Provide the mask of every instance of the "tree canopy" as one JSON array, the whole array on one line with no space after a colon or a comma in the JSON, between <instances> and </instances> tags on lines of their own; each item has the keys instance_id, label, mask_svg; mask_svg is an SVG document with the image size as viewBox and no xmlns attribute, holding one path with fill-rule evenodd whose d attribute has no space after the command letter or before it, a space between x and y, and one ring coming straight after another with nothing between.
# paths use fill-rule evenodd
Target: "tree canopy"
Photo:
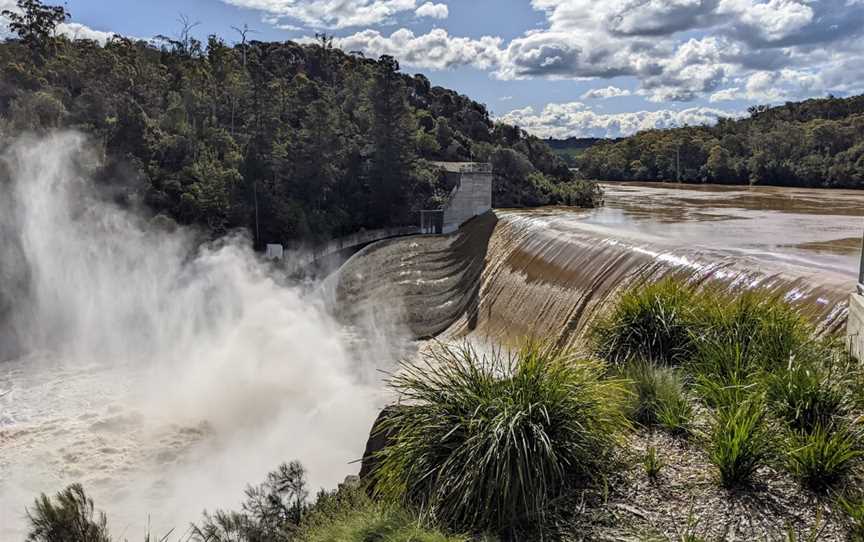
<instances>
[{"instance_id":1,"label":"tree canopy","mask_svg":"<svg viewBox=\"0 0 864 542\"><path fill-rule=\"evenodd\" d=\"M431 161L492 161L496 165L495 204L499 206L558 203L592 205L601 201L596 185L575 182L569 168L541 141L518 128L494 122L483 105L453 91L432 85L425 76L403 74L397 61L387 56L374 60L333 48L332 39L321 35L315 44L254 41L249 27L238 28L240 43L230 44L218 36L209 36L205 44L194 37L195 21L184 16L174 37L160 36L150 43L117 36L103 44L55 35L54 28L69 16L62 7L45 6L37 0L19 0L19 11L8 16L18 37L0 45L0 137L9 138L23 131L43 131L65 126L83 131L103 149L106 158L98 179L114 186L118 201L146 203L150 210L184 224L195 224L216 236L232 228L253 228L258 244L337 236L364 228L417 223L417 210L437 206L450 190L446 177Z\"/></svg>"},{"instance_id":2,"label":"tree canopy","mask_svg":"<svg viewBox=\"0 0 864 542\"><path fill-rule=\"evenodd\" d=\"M749 109L749 119L722 119L714 126L699 126L641 132L631 137L595 144L572 159L585 177L603 180L677 180L692 182L818 187L864 188L864 95L845 98L832 97L787 103L779 106L754 106Z\"/></svg>"}]
</instances>

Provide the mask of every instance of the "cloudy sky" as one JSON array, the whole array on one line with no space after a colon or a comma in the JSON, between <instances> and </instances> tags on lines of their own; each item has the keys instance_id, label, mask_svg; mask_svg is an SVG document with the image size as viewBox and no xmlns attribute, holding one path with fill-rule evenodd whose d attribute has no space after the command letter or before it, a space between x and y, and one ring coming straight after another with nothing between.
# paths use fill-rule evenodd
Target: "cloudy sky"
<instances>
[{"instance_id":1,"label":"cloudy sky","mask_svg":"<svg viewBox=\"0 0 864 542\"><path fill-rule=\"evenodd\" d=\"M80 36L103 36L106 31L144 38L176 31L180 12L202 23L196 30L202 37L214 32L232 41L238 37L231 27L247 24L256 31L255 40L297 40L324 31L337 37L337 44L347 51L362 51L368 56L395 55L407 72L423 72L436 84L458 90L486 104L496 117L516 123L541 136L617 136L645 128L709 122L719 115L739 115L747 106L833 94L841 96L863 92L864 84L864 0L178 0L67 0L73 21L63 31ZM0 8L14 4L14 0L0 0Z\"/></svg>"}]
</instances>

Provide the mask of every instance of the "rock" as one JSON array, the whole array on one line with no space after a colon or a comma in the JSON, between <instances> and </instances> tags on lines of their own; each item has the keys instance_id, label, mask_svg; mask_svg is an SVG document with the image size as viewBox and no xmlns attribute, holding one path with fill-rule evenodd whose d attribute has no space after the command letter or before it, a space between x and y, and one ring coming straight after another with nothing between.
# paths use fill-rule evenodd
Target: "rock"
<instances>
[{"instance_id":1,"label":"rock","mask_svg":"<svg viewBox=\"0 0 864 542\"><path fill-rule=\"evenodd\" d=\"M359 477L371 490L370 477L378 463L377 454L388 446L392 439L393 434L392 430L382 430L382 424L392 417L401 407L397 405L391 405L384 408L379 415L374 423L369 435L364 453Z\"/></svg>"}]
</instances>

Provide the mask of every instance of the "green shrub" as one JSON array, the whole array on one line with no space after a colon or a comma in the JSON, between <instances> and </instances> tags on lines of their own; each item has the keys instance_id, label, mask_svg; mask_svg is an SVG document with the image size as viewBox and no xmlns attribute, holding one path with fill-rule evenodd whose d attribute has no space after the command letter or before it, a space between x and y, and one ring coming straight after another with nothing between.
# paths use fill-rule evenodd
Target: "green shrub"
<instances>
[{"instance_id":1,"label":"green shrub","mask_svg":"<svg viewBox=\"0 0 864 542\"><path fill-rule=\"evenodd\" d=\"M642 462L646 474L651 480L656 480L665 465L665 463L659 455L656 446L648 446L648 448Z\"/></svg>"},{"instance_id":2,"label":"green shrub","mask_svg":"<svg viewBox=\"0 0 864 542\"><path fill-rule=\"evenodd\" d=\"M796 432L790 439L787 457L790 469L804 484L814 490L821 491L833 486L847 475L862 456L857 436L845 426L836 427L832 430L817 426L812 432Z\"/></svg>"},{"instance_id":3,"label":"green shrub","mask_svg":"<svg viewBox=\"0 0 864 542\"><path fill-rule=\"evenodd\" d=\"M630 382L632 393L631 415L635 422L648 426L659 426L675 434L687 433L690 429L693 417L693 408L684 388L684 384L679 372L673 368L658 366L651 362L633 359L623 367L622 376Z\"/></svg>"},{"instance_id":4,"label":"green shrub","mask_svg":"<svg viewBox=\"0 0 864 542\"><path fill-rule=\"evenodd\" d=\"M691 289L679 281L668 279L661 282L625 292L618 301L610 315L597 323L592 329L591 333L597 355L614 363L620 363L634 357L647 359L666 364L678 364L689 358L692 352L691 330L695 324L694 313L696 297Z\"/></svg>"},{"instance_id":5,"label":"green shrub","mask_svg":"<svg viewBox=\"0 0 864 542\"><path fill-rule=\"evenodd\" d=\"M738 404L720 408L714 413L711 430L709 434L709 459L718 470L721 484L725 487L732 487L746 484L756 470L766 464L772 457L772 443L771 434L766 419L766 410L763 403L757 399L749 399Z\"/></svg>"},{"instance_id":6,"label":"green shrub","mask_svg":"<svg viewBox=\"0 0 864 542\"><path fill-rule=\"evenodd\" d=\"M461 542L468 539L462 537L450 537L426 525L414 515L399 507L370 503L359 509L351 509L329 518L327 522L318 523L315 527L302 531L296 540L308 542Z\"/></svg>"},{"instance_id":7,"label":"green shrub","mask_svg":"<svg viewBox=\"0 0 864 542\"><path fill-rule=\"evenodd\" d=\"M722 408L747 402L758 389L755 378L756 374L750 364L744 347L734 338L723 336L711 336L700 339L694 361L689 367L694 376L696 392L708 406Z\"/></svg>"},{"instance_id":8,"label":"green shrub","mask_svg":"<svg viewBox=\"0 0 864 542\"><path fill-rule=\"evenodd\" d=\"M404 404L382 426L393 434L392 443L379 453L380 463L374 474L376 491L382 496L422 507L443 523L461 531L504 530L542 518L551 501L565 492L569 480L575 476L589 479L607 470L621 431L628 426L623 407L626 386L620 381L602 378L608 369L600 362L578 360L573 354L537 344L529 344L510 356L495 352L482 356L467 344L460 346L439 345L426 353L419 364L404 363L389 385L400 394Z\"/></svg>"},{"instance_id":9,"label":"green shrub","mask_svg":"<svg viewBox=\"0 0 864 542\"><path fill-rule=\"evenodd\" d=\"M764 380L768 401L777 416L786 421L793 429L807 432L811 432L818 426L830 428L838 417L847 413L851 407L851 401L848 391L848 381L844 370L834 368L833 364L826 365L806 357L791 359L786 367L765 375Z\"/></svg>"},{"instance_id":10,"label":"green shrub","mask_svg":"<svg viewBox=\"0 0 864 542\"><path fill-rule=\"evenodd\" d=\"M201 525L192 525L192 535L194 539L206 542L228 542L266 540L270 542L289 541L309 508L306 500L308 496L304 467L297 461L282 464L275 470L270 472L263 483L256 486L248 485L245 491L246 496L240 512L218 510L212 514L205 512Z\"/></svg>"},{"instance_id":11,"label":"green shrub","mask_svg":"<svg viewBox=\"0 0 864 542\"><path fill-rule=\"evenodd\" d=\"M809 343L814 331L791 306L781 298L761 291L748 291L733 298L722 292L706 293L702 305L706 312L702 317L703 325L701 332L704 341L697 341L697 349L707 343L722 343L735 346L740 352L741 368L751 372L759 369L769 371L785 366L791 358Z\"/></svg>"},{"instance_id":12,"label":"green shrub","mask_svg":"<svg viewBox=\"0 0 864 542\"><path fill-rule=\"evenodd\" d=\"M88 497L80 484L73 484L57 494L53 500L42 493L35 501L33 510L28 510L27 515L30 525L30 530L27 537L28 542L56 542L63 541L86 542L112 542L108 531L106 515L102 512L96 512L93 501Z\"/></svg>"},{"instance_id":13,"label":"green shrub","mask_svg":"<svg viewBox=\"0 0 864 542\"><path fill-rule=\"evenodd\" d=\"M864 542L864 498L860 495L843 495L838 500L839 505L847 515L849 532L849 540L853 542Z\"/></svg>"}]
</instances>

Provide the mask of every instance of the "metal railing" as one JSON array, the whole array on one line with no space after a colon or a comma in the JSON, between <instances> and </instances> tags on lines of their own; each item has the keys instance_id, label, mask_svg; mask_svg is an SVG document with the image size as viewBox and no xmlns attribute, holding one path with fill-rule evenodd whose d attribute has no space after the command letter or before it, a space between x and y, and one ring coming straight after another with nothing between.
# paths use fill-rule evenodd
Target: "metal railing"
<instances>
[{"instance_id":1,"label":"metal railing","mask_svg":"<svg viewBox=\"0 0 864 542\"><path fill-rule=\"evenodd\" d=\"M492 173L492 163L485 163L473 162L461 165L459 169L461 173Z\"/></svg>"}]
</instances>

